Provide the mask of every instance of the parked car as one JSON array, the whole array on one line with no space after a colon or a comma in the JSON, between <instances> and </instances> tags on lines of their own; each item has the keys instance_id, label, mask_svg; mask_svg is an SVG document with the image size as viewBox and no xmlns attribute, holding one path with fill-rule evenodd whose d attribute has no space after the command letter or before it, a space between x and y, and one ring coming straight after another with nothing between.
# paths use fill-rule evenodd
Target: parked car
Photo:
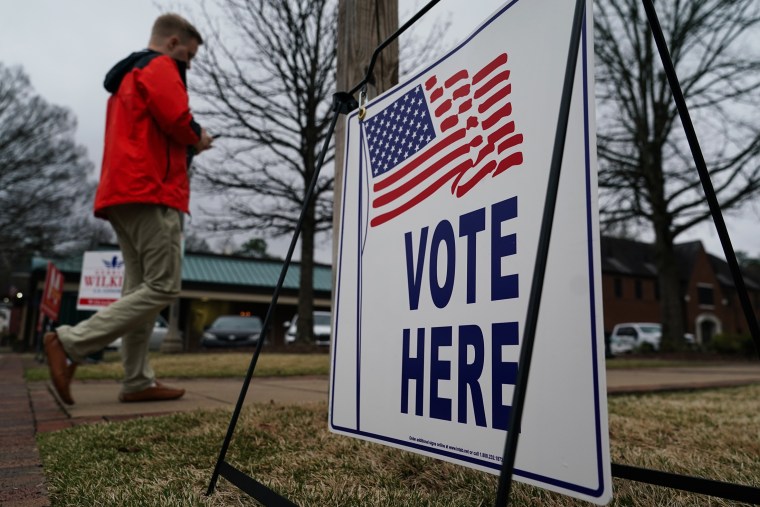
<instances>
[{"instance_id":1,"label":"parked car","mask_svg":"<svg viewBox=\"0 0 760 507\"><path fill-rule=\"evenodd\" d=\"M200 344L204 347L228 347L249 346L257 344L262 330L262 322L260 318L255 316L225 315L217 318L205 331Z\"/></svg>"},{"instance_id":2,"label":"parked car","mask_svg":"<svg viewBox=\"0 0 760 507\"><path fill-rule=\"evenodd\" d=\"M612 355L617 355L630 352L643 347L650 347L656 351L660 349L661 331L661 325L657 323L621 323L614 327L609 339L609 347Z\"/></svg>"},{"instance_id":3,"label":"parked car","mask_svg":"<svg viewBox=\"0 0 760 507\"><path fill-rule=\"evenodd\" d=\"M617 355L644 348L649 348L655 351L659 351L660 347L662 328L661 324L657 323L622 323L615 326L608 340L609 346L609 353L612 355ZM690 333L685 333L683 339L687 348L694 348L696 344L694 335Z\"/></svg>"},{"instance_id":4,"label":"parked car","mask_svg":"<svg viewBox=\"0 0 760 507\"><path fill-rule=\"evenodd\" d=\"M331 313L326 311L315 311L313 314L313 329L315 344L325 346L330 345L331 327ZM291 344L296 341L297 329L297 324L298 314L291 321L284 324L288 327L285 339L286 344Z\"/></svg>"},{"instance_id":5,"label":"parked car","mask_svg":"<svg viewBox=\"0 0 760 507\"><path fill-rule=\"evenodd\" d=\"M156 351L160 350L163 341L169 329L169 324L163 316L158 315L155 322L154 327L149 340L149 350ZM120 336L105 348L108 350L120 350L122 345L122 339Z\"/></svg>"}]
</instances>

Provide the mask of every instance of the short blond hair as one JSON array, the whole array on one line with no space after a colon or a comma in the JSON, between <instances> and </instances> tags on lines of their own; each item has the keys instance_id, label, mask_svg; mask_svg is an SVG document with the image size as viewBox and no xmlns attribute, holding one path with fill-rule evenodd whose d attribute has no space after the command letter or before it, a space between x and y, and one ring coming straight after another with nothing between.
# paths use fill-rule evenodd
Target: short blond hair
<instances>
[{"instance_id":1,"label":"short blond hair","mask_svg":"<svg viewBox=\"0 0 760 507\"><path fill-rule=\"evenodd\" d=\"M159 41L175 35L179 37L183 42L187 42L191 38L197 40L198 44L203 44L203 39L199 32L189 21L177 14L173 13L166 13L158 17L154 22L151 33L151 41Z\"/></svg>"}]
</instances>

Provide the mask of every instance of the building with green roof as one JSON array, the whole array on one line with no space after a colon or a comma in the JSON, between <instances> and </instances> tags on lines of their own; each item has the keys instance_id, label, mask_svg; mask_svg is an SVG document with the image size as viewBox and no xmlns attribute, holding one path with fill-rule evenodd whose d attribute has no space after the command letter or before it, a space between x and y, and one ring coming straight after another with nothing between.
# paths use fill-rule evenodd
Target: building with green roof
<instances>
[{"instance_id":1,"label":"building with green roof","mask_svg":"<svg viewBox=\"0 0 760 507\"><path fill-rule=\"evenodd\" d=\"M262 259L206 253L187 253L183 259L178 327L182 335L185 350L196 350L204 330L218 315L253 315L264 319L283 266L283 261L275 259ZM33 348L38 335L36 330L39 317L39 306L44 286L49 259L33 258L29 277L20 335L29 348ZM58 324L74 324L90 316L93 311L78 311L76 306L82 269L83 256L49 260L64 274L65 284ZM269 337L271 343L283 344L286 325L296 315L299 295L300 263L294 262L289 266L280 295ZM330 310L332 277L331 266L316 264L314 268L314 310Z\"/></svg>"}]
</instances>

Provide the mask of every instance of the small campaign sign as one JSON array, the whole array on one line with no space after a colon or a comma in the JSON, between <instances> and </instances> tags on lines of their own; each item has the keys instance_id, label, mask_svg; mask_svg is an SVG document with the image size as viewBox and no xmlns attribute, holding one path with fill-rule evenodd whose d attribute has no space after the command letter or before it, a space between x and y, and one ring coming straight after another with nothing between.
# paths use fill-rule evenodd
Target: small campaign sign
<instances>
[{"instance_id":1,"label":"small campaign sign","mask_svg":"<svg viewBox=\"0 0 760 507\"><path fill-rule=\"evenodd\" d=\"M345 158L334 313L329 426L332 431L401 448L496 474L500 471L541 224L575 3L567 0L514 0L504 5L459 46L411 78L368 103L362 120L356 111L347 117ZM576 70L560 185L514 472L515 479L601 504L611 499L611 488L601 296L593 84L593 25L589 0Z\"/></svg>"},{"instance_id":2,"label":"small campaign sign","mask_svg":"<svg viewBox=\"0 0 760 507\"><path fill-rule=\"evenodd\" d=\"M64 279L63 275L52 262L48 262L44 289L40 305L40 309L41 313L52 321L57 321L59 315L63 292L64 284Z\"/></svg>"},{"instance_id":3,"label":"small campaign sign","mask_svg":"<svg viewBox=\"0 0 760 507\"><path fill-rule=\"evenodd\" d=\"M89 251L84 253L77 305L77 310L98 310L111 304L120 298L124 276L124 260L120 251Z\"/></svg>"}]
</instances>

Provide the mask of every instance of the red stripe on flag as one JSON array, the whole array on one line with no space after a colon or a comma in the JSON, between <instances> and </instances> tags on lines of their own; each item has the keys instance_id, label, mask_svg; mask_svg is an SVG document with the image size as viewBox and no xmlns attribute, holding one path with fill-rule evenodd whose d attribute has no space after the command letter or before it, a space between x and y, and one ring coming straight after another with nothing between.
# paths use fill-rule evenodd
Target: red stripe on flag
<instances>
[{"instance_id":1,"label":"red stripe on flag","mask_svg":"<svg viewBox=\"0 0 760 507\"><path fill-rule=\"evenodd\" d=\"M431 93L430 98L431 103L436 101L438 99L443 95L443 89L444 88L440 87L436 89Z\"/></svg>"},{"instance_id":2,"label":"red stripe on flag","mask_svg":"<svg viewBox=\"0 0 760 507\"><path fill-rule=\"evenodd\" d=\"M415 176L398 187L386 193L375 198L372 203L372 208L377 208L385 205L408 193L412 189L422 183L422 182L453 161L469 152L469 145L465 144L454 149Z\"/></svg>"},{"instance_id":3,"label":"red stripe on flag","mask_svg":"<svg viewBox=\"0 0 760 507\"><path fill-rule=\"evenodd\" d=\"M419 194L399 207L375 217L370 221L370 226L373 227L380 225L404 213L426 199L444 185L447 181L456 176L460 173L465 171L471 167L471 161L466 160L434 182Z\"/></svg>"},{"instance_id":4,"label":"red stripe on flag","mask_svg":"<svg viewBox=\"0 0 760 507\"><path fill-rule=\"evenodd\" d=\"M482 126L484 130L487 130L494 126L498 121L507 116L511 115L512 109L511 103L507 103L501 108L488 118L482 122Z\"/></svg>"},{"instance_id":5,"label":"red stripe on flag","mask_svg":"<svg viewBox=\"0 0 760 507\"><path fill-rule=\"evenodd\" d=\"M467 70L460 70L452 76L447 80L445 81L444 85L447 89L451 87L460 80L465 79L469 76Z\"/></svg>"},{"instance_id":6,"label":"red stripe on flag","mask_svg":"<svg viewBox=\"0 0 760 507\"><path fill-rule=\"evenodd\" d=\"M523 156L522 152L517 152L510 155L501 161L492 176L494 177L498 175L511 167L522 164L523 162Z\"/></svg>"},{"instance_id":7,"label":"red stripe on flag","mask_svg":"<svg viewBox=\"0 0 760 507\"><path fill-rule=\"evenodd\" d=\"M436 117L440 117L441 116L450 110L452 106L452 99L448 99L444 102L437 108L436 109L434 113Z\"/></svg>"},{"instance_id":8,"label":"red stripe on flag","mask_svg":"<svg viewBox=\"0 0 760 507\"><path fill-rule=\"evenodd\" d=\"M502 53L493 60L482 69L478 72L477 72L473 78L472 83L474 85L476 84L486 77L498 67L507 63L507 53Z\"/></svg>"},{"instance_id":9,"label":"red stripe on flag","mask_svg":"<svg viewBox=\"0 0 760 507\"><path fill-rule=\"evenodd\" d=\"M474 97L476 99L480 98L486 94L492 89L499 84L508 80L510 73L509 69L498 74L497 74L485 84L479 88L475 90Z\"/></svg>"},{"instance_id":10,"label":"red stripe on flag","mask_svg":"<svg viewBox=\"0 0 760 507\"><path fill-rule=\"evenodd\" d=\"M406 165L390 173L387 178L382 179L373 185L373 191L376 192L383 190L408 174L439 152L454 143L464 138L467 131L463 128L453 132L446 137L442 139L419 156L411 161Z\"/></svg>"},{"instance_id":11,"label":"red stripe on flag","mask_svg":"<svg viewBox=\"0 0 760 507\"><path fill-rule=\"evenodd\" d=\"M479 152L476 160L474 164L476 166L487 156L495 150L495 146L490 142L484 146Z\"/></svg>"},{"instance_id":12,"label":"red stripe on flag","mask_svg":"<svg viewBox=\"0 0 760 507\"><path fill-rule=\"evenodd\" d=\"M506 140L498 145L497 152L500 154L507 149L515 147L523 142L523 134L518 134L511 137Z\"/></svg>"},{"instance_id":13,"label":"red stripe on flag","mask_svg":"<svg viewBox=\"0 0 760 507\"><path fill-rule=\"evenodd\" d=\"M514 133L515 129L515 125L514 121L510 121L487 136L489 144L494 144L500 139L510 134Z\"/></svg>"},{"instance_id":14,"label":"red stripe on flag","mask_svg":"<svg viewBox=\"0 0 760 507\"><path fill-rule=\"evenodd\" d=\"M467 84L455 90L452 95L453 99L458 99L464 97L466 97L470 92L470 88L471 88L469 84Z\"/></svg>"},{"instance_id":15,"label":"red stripe on flag","mask_svg":"<svg viewBox=\"0 0 760 507\"><path fill-rule=\"evenodd\" d=\"M467 101L460 104L458 111L459 115L471 109L472 105L472 99L468 99Z\"/></svg>"},{"instance_id":16,"label":"red stripe on flag","mask_svg":"<svg viewBox=\"0 0 760 507\"><path fill-rule=\"evenodd\" d=\"M433 74L425 83L425 89L429 91L432 88L437 84L437 77Z\"/></svg>"},{"instance_id":17,"label":"red stripe on flag","mask_svg":"<svg viewBox=\"0 0 760 507\"><path fill-rule=\"evenodd\" d=\"M458 122L458 115L454 115L448 117L442 121L441 126L441 131L444 132L456 126Z\"/></svg>"},{"instance_id":18,"label":"red stripe on flag","mask_svg":"<svg viewBox=\"0 0 760 507\"><path fill-rule=\"evenodd\" d=\"M474 187L478 183L487 175L497 167L496 161L492 160L487 163L479 170L476 173L472 178L465 183L457 186L456 191L456 196L461 197Z\"/></svg>"},{"instance_id":19,"label":"red stripe on flag","mask_svg":"<svg viewBox=\"0 0 760 507\"><path fill-rule=\"evenodd\" d=\"M492 107L495 104L506 97L511 93L511 84L508 85L495 93L490 97L478 106L478 112L482 114Z\"/></svg>"}]
</instances>

